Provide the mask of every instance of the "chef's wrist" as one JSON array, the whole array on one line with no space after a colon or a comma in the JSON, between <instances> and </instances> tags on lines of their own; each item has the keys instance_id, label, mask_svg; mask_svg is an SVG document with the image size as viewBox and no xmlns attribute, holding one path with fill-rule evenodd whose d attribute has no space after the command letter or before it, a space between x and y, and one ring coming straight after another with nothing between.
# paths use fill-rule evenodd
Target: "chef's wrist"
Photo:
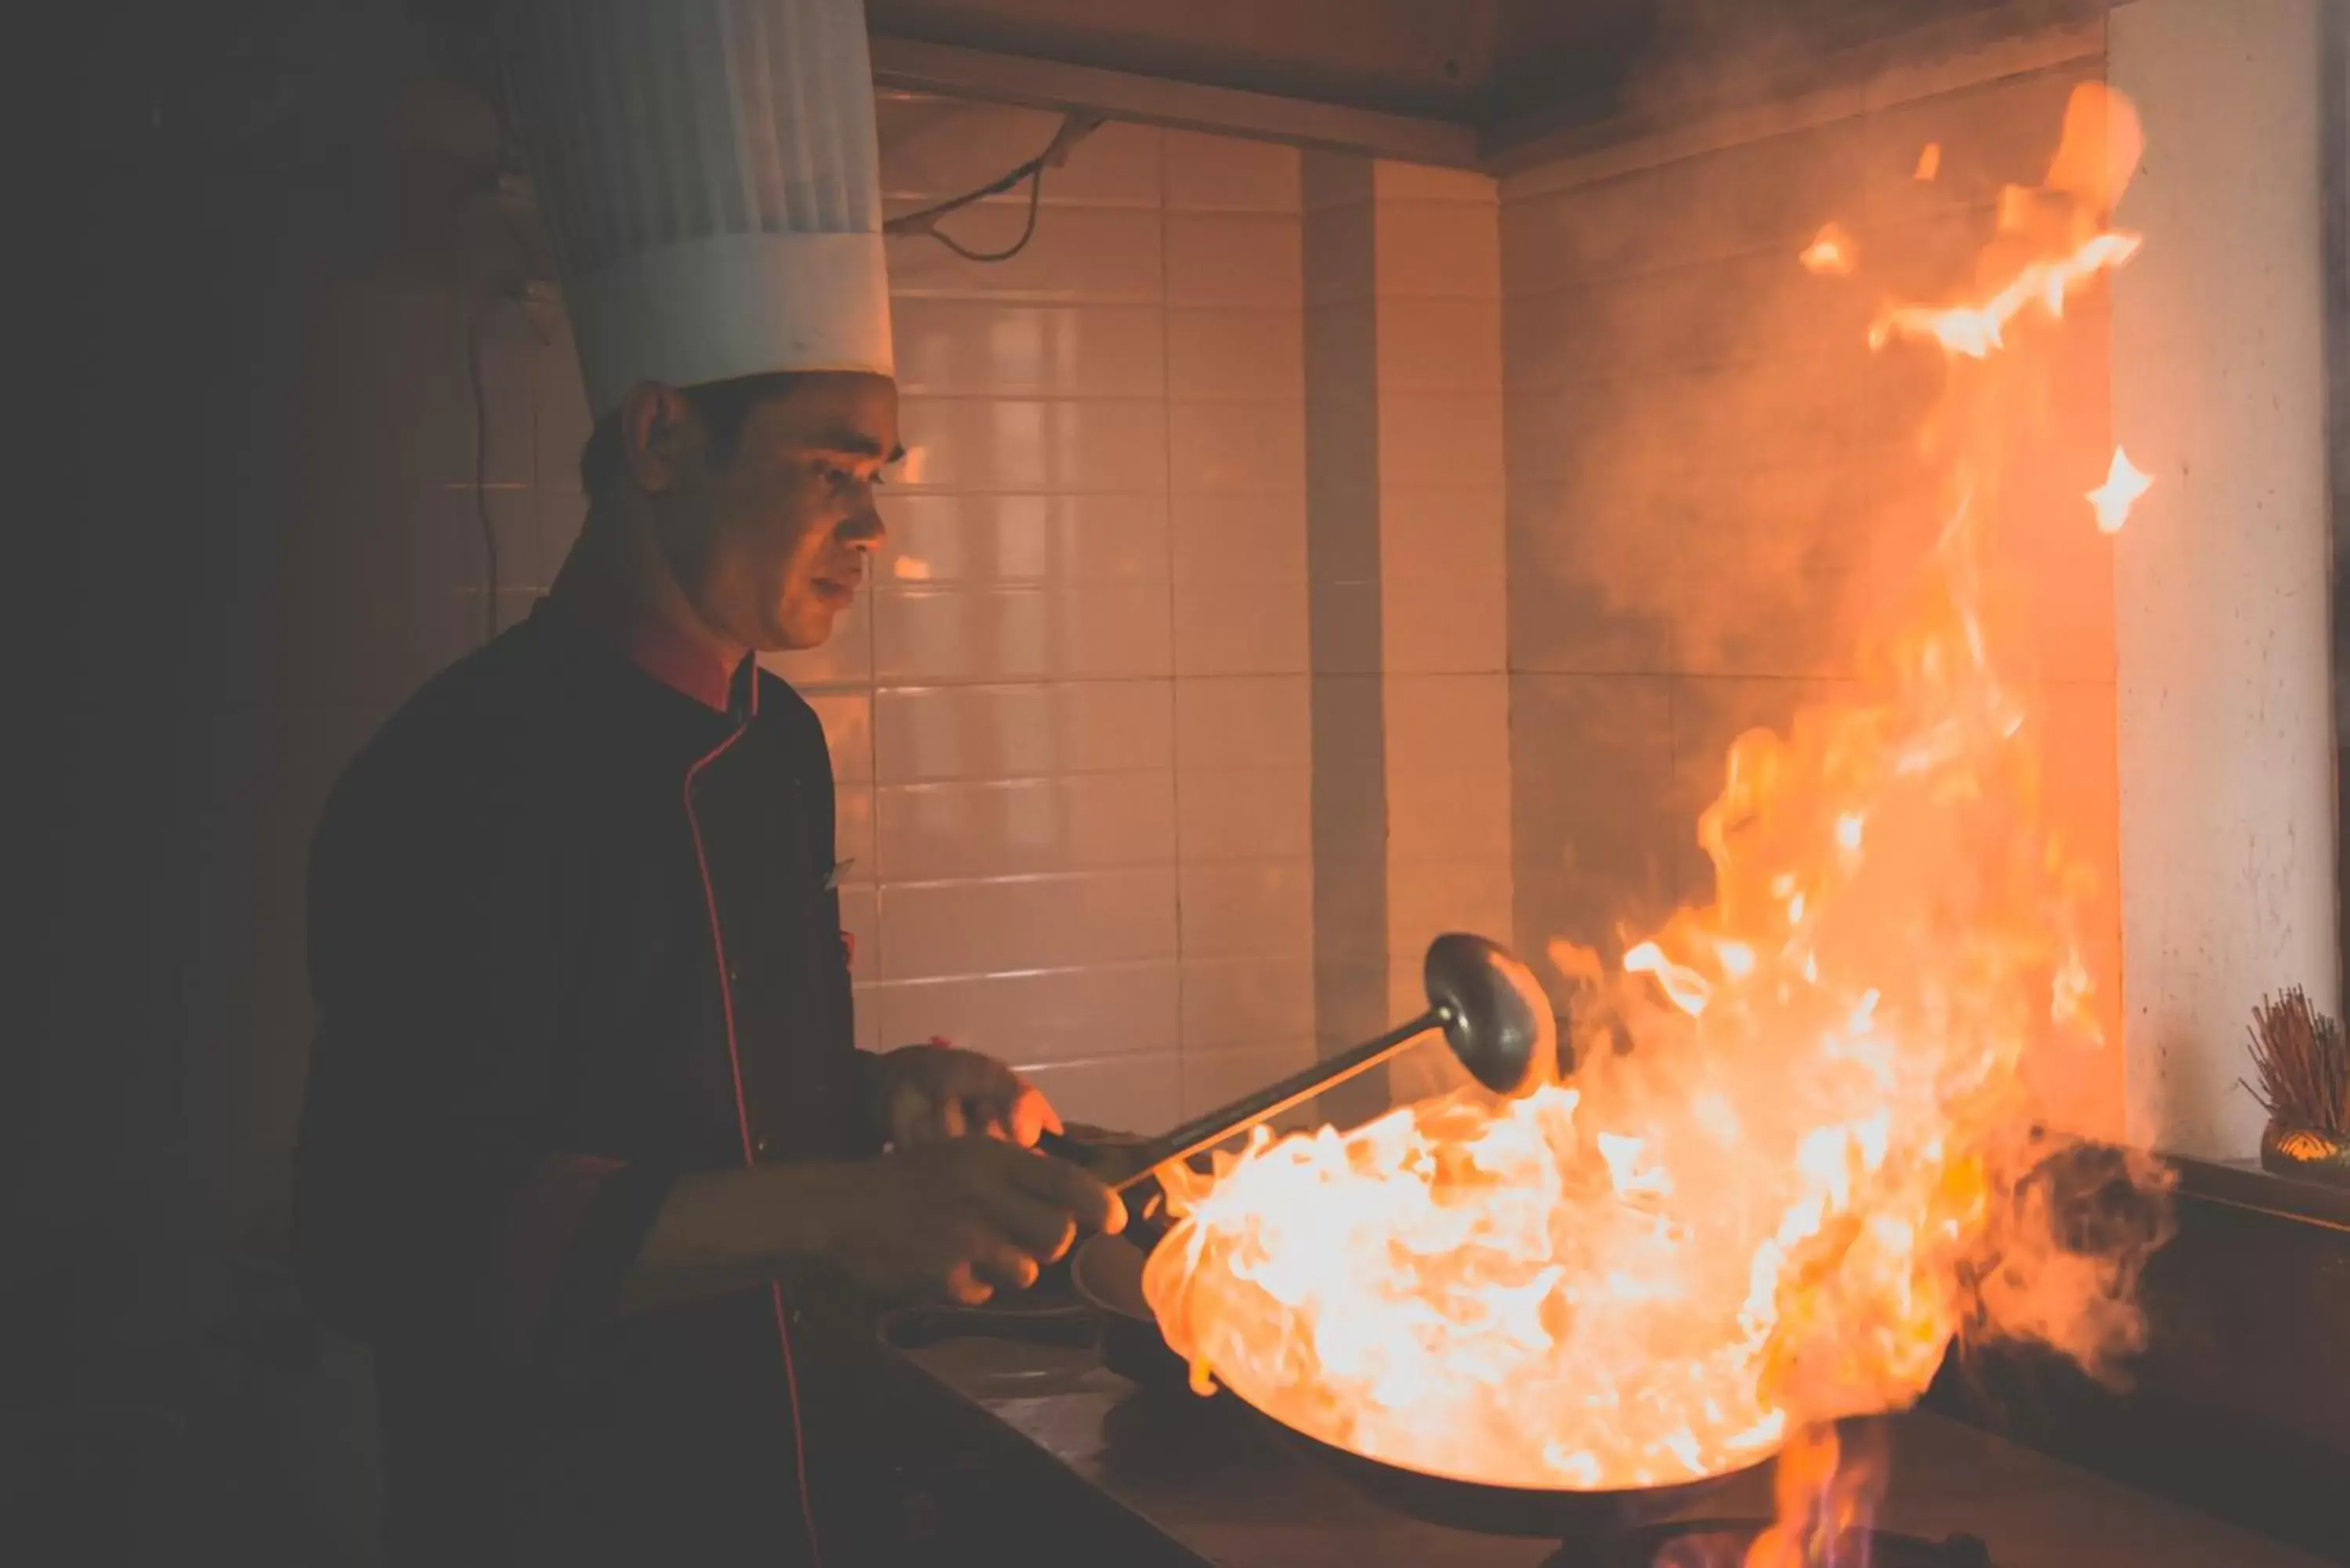
<instances>
[{"instance_id":1,"label":"chef's wrist","mask_svg":"<svg viewBox=\"0 0 2350 1568\"><path fill-rule=\"evenodd\" d=\"M777 1268L827 1258L837 1249L857 1170L852 1165L831 1162L791 1162L756 1168L754 1174L760 1179L751 1202L749 1235Z\"/></svg>"}]
</instances>

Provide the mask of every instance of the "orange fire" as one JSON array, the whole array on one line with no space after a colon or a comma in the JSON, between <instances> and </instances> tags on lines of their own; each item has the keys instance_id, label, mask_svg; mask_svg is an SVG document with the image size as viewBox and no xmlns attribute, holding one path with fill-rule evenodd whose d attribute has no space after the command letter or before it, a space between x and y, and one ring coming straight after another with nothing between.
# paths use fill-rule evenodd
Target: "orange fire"
<instances>
[{"instance_id":1,"label":"orange fire","mask_svg":"<svg viewBox=\"0 0 2350 1568\"><path fill-rule=\"evenodd\" d=\"M2105 483L2087 493L2100 533L2117 533L2125 524L2137 500L2151 487L2151 479L2135 467L2117 445Z\"/></svg>"},{"instance_id":2,"label":"orange fire","mask_svg":"<svg viewBox=\"0 0 2350 1568\"><path fill-rule=\"evenodd\" d=\"M1253 1137L1208 1177L1162 1170L1180 1223L1149 1261L1144 1284L1170 1345L1253 1405L1322 1440L1422 1472L1528 1488L1607 1490L1698 1480L1783 1452L1781 1526L1749 1559L1752 1568L1810 1561L1807 1533L1849 1525L1829 1423L1914 1401L1960 1331L2034 1334L2085 1355L2129 1335L2128 1267L2081 1261L2056 1245L2051 1209L2022 1180L2052 1147L2022 1064L2037 1052L2099 1047L2079 924L2092 878L2041 817L2036 722L2023 689L2002 674L1982 613L1987 533L2000 502L1996 364L2025 312L2054 323L2070 295L2128 257L2137 242L2105 223L2136 156L2127 104L2083 88L2047 183L2002 202L2004 265L1979 300L1887 307L1873 339L1927 338L1947 351L1950 386L1931 440L1945 473L1938 541L1897 628L1863 647L1861 695L1734 743L1722 792L1697 826L1717 876L1713 904L1682 910L1606 976L1588 951L1555 947L1561 969L1581 978L1575 1075L1499 1101L1472 1088L1399 1108L1352 1131Z\"/></svg>"},{"instance_id":3,"label":"orange fire","mask_svg":"<svg viewBox=\"0 0 2350 1568\"><path fill-rule=\"evenodd\" d=\"M1813 242L1799 256L1802 265L1814 273L1830 275L1850 275L1857 265L1854 243L1849 235L1840 225L1831 223L1822 228Z\"/></svg>"}]
</instances>

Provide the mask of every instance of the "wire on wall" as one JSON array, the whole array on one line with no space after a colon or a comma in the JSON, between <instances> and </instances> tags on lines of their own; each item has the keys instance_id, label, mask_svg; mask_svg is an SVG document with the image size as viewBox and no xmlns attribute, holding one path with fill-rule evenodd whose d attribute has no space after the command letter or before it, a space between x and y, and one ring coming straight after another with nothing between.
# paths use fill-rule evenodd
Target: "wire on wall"
<instances>
[{"instance_id":1,"label":"wire on wall","mask_svg":"<svg viewBox=\"0 0 2350 1568\"><path fill-rule=\"evenodd\" d=\"M1061 165L1076 144L1104 122L1100 117L1073 111L1066 116L1052 140L1040 153L988 184L923 209L885 222L882 232L890 236L928 235L967 261L988 264L1009 260L1025 248L1036 232L1045 170ZM939 220L987 198L1014 189L1025 181L1030 190L1025 223L1018 238L1003 249L985 253L968 247L938 227Z\"/></svg>"}]
</instances>

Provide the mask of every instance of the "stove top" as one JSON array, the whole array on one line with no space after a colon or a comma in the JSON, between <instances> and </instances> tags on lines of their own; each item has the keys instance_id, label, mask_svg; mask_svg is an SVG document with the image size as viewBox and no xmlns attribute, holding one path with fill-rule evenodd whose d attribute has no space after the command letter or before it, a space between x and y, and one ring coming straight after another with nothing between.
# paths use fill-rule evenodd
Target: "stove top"
<instances>
[{"instance_id":1,"label":"stove top","mask_svg":"<svg viewBox=\"0 0 2350 1568\"><path fill-rule=\"evenodd\" d=\"M911 1400L904 1424L934 1443L961 1445L941 1465L972 1480L962 1494L1009 1516L1024 1539L1045 1516L1065 1534L1083 1527L1106 1545L1071 1561L1263 1568L1735 1568L1772 1503L1767 1466L1703 1502L1688 1516L1617 1538L1564 1542L1481 1534L1410 1517L1316 1463L1236 1400L1139 1389L1106 1368L1082 1322L1056 1315L1028 1324L992 1327L978 1315L898 1344L891 1357ZM1889 1419L1892 1480L1863 1554L1836 1568L2325 1568L2317 1558L1942 1417L1914 1412Z\"/></svg>"}]
</instances>

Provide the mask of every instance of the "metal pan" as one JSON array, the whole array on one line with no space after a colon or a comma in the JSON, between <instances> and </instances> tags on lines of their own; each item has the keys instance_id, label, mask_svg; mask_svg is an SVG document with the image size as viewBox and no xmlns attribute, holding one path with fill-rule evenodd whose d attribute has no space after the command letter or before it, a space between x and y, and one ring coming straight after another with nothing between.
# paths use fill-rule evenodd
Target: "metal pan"
<instances>
[{"instance_id":1,"label":"metal pan","mask_svg":"<svg viewBox=\"0 0 2350 1568\"><path fill-rule=\"evenodd\" d=\"M1499 1486L1440 1476L1373 1459L1321 1441L1259 1411L1255 1413L1291 1444L1335 1470L1373 1498L1403 1512L1440 1525L1479 1532L1559 1540L1593 1540L1658 1523L1750 1477L1762 1464L1693 1481L1648 1488L1588 1490ZM1122 1237L1097 1236L1087 1239L1076 1256L1071 1275L1080 1296L1104 1315L1103 1351L1110 1368L1148 1388L1182 1388L1189 1383L1186 1366L1164 1342L1140 1286L1145 1254Z\"/></svg>"}]
</instances>

